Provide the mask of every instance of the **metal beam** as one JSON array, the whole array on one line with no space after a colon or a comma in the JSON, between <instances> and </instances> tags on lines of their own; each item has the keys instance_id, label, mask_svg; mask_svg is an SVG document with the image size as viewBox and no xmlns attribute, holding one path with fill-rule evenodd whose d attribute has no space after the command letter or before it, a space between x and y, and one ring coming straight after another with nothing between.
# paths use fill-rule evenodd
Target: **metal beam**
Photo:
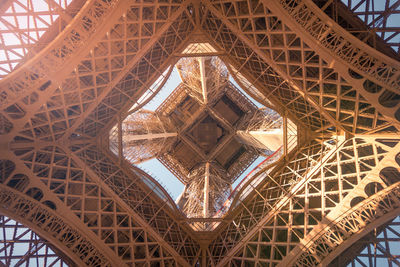
<instances>
[{"instance_id":1,"label":"metal beam","mask_svg":"<svg viewBox=\"0 0 400 267\"><path fill-rule=\"evenodd\" d=\"M204 204L203 211L203 216L204 218L208 218L209 216L209 200L210 178L210 169L209 171L210 163L206 161L205 165L204 190L204 201L203 206Z\"/></svg>"},{"instance_id":2,"label":"metal beam","mask_svg":"<svg viewBox=\"0 0 400 267\"><path fill-rule=\"evenodd\" d=\"M148 140L161 138L165 138L174 137L178 135L177 133L170 133L164 132L166 133L152 133L140 135L135 135L125 134L123 137L123 141L126 142L144 140Z\"/></svg>"}]
</instances>

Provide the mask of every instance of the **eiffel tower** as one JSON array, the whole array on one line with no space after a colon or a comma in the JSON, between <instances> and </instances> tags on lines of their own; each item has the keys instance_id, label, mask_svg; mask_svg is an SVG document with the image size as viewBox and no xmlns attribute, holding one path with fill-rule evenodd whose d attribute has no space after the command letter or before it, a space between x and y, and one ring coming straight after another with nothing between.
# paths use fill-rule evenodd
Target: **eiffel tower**
<instances>
[{"instance_id":1,"label":"eiffel tower","mask_svg":"<svg viewBox=\"0 0 400 267\"><path fill-rule=\"evenodd\" d=\"M400 1L386 0L269 0L158 0L3 0L0 7L0 266L356 266L400 266L400 17ZM176 202L153 175L138 167L139 163L157 159L185 186ZM158 97L175 70L182 80L154 111L146 110L146 104ZM265 159L254 168L248 168L259 156Z\"/></svg>"}]
</instances>

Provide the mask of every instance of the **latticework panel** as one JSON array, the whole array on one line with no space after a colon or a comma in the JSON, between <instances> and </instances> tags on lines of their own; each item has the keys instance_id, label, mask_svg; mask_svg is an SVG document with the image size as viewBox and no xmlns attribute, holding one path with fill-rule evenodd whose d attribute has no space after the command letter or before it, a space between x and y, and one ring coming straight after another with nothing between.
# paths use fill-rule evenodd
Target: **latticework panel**
<instances>
[{"instance_id":1,"label":"latticework panel","mask_svg":"<svg viewBox=\"0 0 400 267\"><path fill-rule=\"evenodd\" d=\"M400 50L400 43L399 39L400 27L396 22L399 18L400 9L400 5L398 1L393 1L387 0L383 1L371 0L349 0L345 1L335 0L328 3L324 1L313 0L314 3L331 18L350 33L362 41L381 52L392 57L399 58Z\"/></svg>"},{"instance_id":2,"label":"latticework panel","mask_svg":"<svg viewBox=\"0 0 400 267\"><path fill-rule=\"evenodd\" d=\"M60 87L56 86L50 81L43 85L42 90L38 90L31 95L8 107L5 114L8 121L16 118L20 119L15 131L19 130L22 137L32 139L53 140L61 138L64 134L71 135L79 125L87 130L80 130L79 134L88 133L94 129L102 129L123 105L129 101L132 105L154 80L161 75L168 64L162 64L185 37L175 34L176 30L188 35L188 28L191 24L187 19L185 8L178 5L170 5L160 6L156 12L155 8L147 9L140 4L136 4L121 10L117 18L122 18L119 22L108 29L108 33L101 34L102 39L93 45L92 52L86 52L83 58L75 58L75 68L69 74L66 67L63 71L64 76L59 83ZM137 15L141 13L148 15L150 32L140 31L140 21L146 19ZM149 41L156 32L164 35L161 39ZM92 119L87 118L83 125L84 118L96 108L100 108L93 115ZM166 20L173 15L181 15L180 19L174 22ZM164 27L156 27L153 17L157 15L160 19L156 24ZM26 108L27 104L31 112L27 115ZM140 12L143 8L147 12Z\"/></svg>"},{"instance_id":3,"label":"latticework panel","mask_svg":"<svg viewBox=\"0 0 400 267\"><path fill-rule=\"evenodd\" d=\"M117 155L121 154L120 156L124 158L133 164L137 164L146 160L157 157L157 156L166 152L175 140L177 135L175 127L171 123L168 118L161 116L150 111L141 110L128 115L122 122L118 121L117 125L112 128L110 132L109 142L110 149Z\"/></svg>"},{"instance_id":4,"label":"latticework panel","mask_svg":"<svg viewBox=\"0 0 400 267\"><path fill-rule=\"evenodd\" d=\"M208 162L191 171L190 176L190 181L186 186L184 191L182 197L186 199L183 209L188 218L214 217L215 213L221 208L230 193L231 183L225 171L212 163L207 166Z\"/></svg>"},{"instance_id":5,"label":"latticework panel","mask_svg":"<svg viewBox=\"0 0 400 267\"><path fill-rule=\"evenodd\" d=\"M278 73L253 51L253 49L240 39L219 19L211 13L207 12L207 19L203 26L214 40L214 42L221 46L230 56L228 59L235 69L240 72L251 82L259 86L261 91L274 103L280 106L284 106L296 120L303 123L314 130L327 129L334 126L320 114L319 110L315 108L307 102L299 91L292 87L280 77Z\"/></svg>"},{"instance_id":6,"label":"latticework panel","mask_svg":"<svg viewBox=\"0 0 400 267\"><path fill-rule=\"evenodd\" d=\"M102 244L107 246L114 252L116 257L128 264L137 263L164 263L180 261L171 254L172 249L163 247L154 236L154 232L149 231L149 227L143 224L136 214L113 195L109 188L98 179L96 172L90 171L89 167L81 167L79 158L66 153L63 149L55 146L49 146L34 150L30 148L17 150L16 152L27 167L29 167L38 178L54 195L58 200L65 204L85 227L101 240ZM136 187L137 192L141 191L146 195L143 191ZM134 187L131 181L130 186ZM104 159L101 164L105 164ZM175 256L179 258L176 252Z\"/></svg>"},{"instance_id":7,"label":"latticework panel","mask_svg":"<svg viewBox=\"0 0 400 267\"><path fill-rule=\"evenodd\" d=\"M398 86L400 81L399 76L399 69L397 61L380 53L376 50L371 48L350 34L338 25L319 9L315 5L311 0L290 0L286 1L280 1L282 11L291 18L292 18L303 28L304 32L316 39L322 46L330 51L332 56L336 57L341 60L352 69L357 72L361 72L371 80L377 83L381 86L393 92L398 92ZM277 8L275 11L279 12Z\"/></svg>"},{"instance_id":8,"label":"latticework panel","mask_svg":"<svg viewBox=\"0 0 400 267\"><path fill-rule=\"evenodd\" d=\"M4 78L8 74L14 70L20 63L32 57L42 49L58 35L73 18L84 2L77 0L70 6L72 0L44 1L46 0L32 1L20 0L22 1L10 1L4 2L0 8L0 38L2 45L0 52L0 79Z\"/></svg>"},{"instance_id":9,"label":"latticework panel","mask_svg":"<svg viewBox=\"0 0 400 267\"><path fill-rule=\"evenodd\" d=\"M210 1L124 1L120 0L58 1L8 0L0 5L0 148L0 191L1 227L13 229L12 241L20 242L27 235L18 235L18 230L29 228L40 237L30 233L28 251L20 255L10 251L12 244L0 246L0 259L10 266L12 257L21 256L25 264L33 259L47 258L50 266L52 257L64 257L79 266L143 265L152 266L191 266L312 265L342 264L351 262L399 264L398 255L390 248L391 235L398 235L398 221L385 224L399 214L399 138L400 106L398 49L399 25L390 25L399 14L399 1L382 0L379 8L373 0L345 1L290 0L272 1L260 0ZM110 153L104 138L119 119L125 117L132 105L138 107L155 95L158 86L182 55L195 56L201 55L219 56L239 82L253 95L288 119L292 145L288 144L283 157L271 168L264 168L257 181L238 195L227 215L201 222L203 233L198 235L187 226L198 222L184 217L162 188L149 176ZM228 86L223 89L234 98L239 96ZM333 260L343 252L346 261ZM12 224L3 215L11 217L19 222ZM347 254L352 243L357 253ZM345 5L346 9L341 14L337 8ZM52 251L46 248L50 242Z\"/></svg>"},{"instance_id":10,"label":"latticework panel","mask_svg":"<svg viewBox=\"0 0 400 267\"><path fill-rule=\"evenodd\" d=\"M143 92L147 90L151 85L164 71L172 62L174 53L179 45L183 43L193 28L193 25L190 20L188 14L189 10L181 7L178 18L166 29L165 28L158 40L153 40L152 48L146 49L136 45L134 51L142 53L142 57L135 57L134 64L129 71L122 72L118 72L118 83L105 92L101 98L96 98L97 103L87 112L85 120L80 123L77 133L93 136L100 133L102 129L106 126L121 108L129 109L133 105ZM138 45L145 42L148 47L149 42L140 41L133 42ZM158 28L153 26L155 32ZM107 79L106 84L110 83ZM164 15L166 19L169 16Z\"/></svg>"},{"instance_id":11,"label":"latticework panel","mask_svg":"<svg viewBox=\"0 0 400 267\"><path fill-rule=\"evenodd\" d=\"M1 86L1 105L12 104L12 102L29 95L36 91L42 94L52 92L59 86L60 80L60 74L64 75L75 66L77 59L73 55L76 53L87 53L96 41L108 30L109 25L104 25L104 21L109 18L108 23L113 23L118 17L122 13L120 8L116 8L116 6L121 7L117 1L98 1L94 0L87 3L80 11L79 15L74 17L69 23L68 30L62 31L55 40L46 46L46 48L41 50L40 55L33 58L26 63L12 74L2 81ZM94 37L95 32L102 35ZM102 33L98 31L97 27L101 28ZM89 38L92 41L88 42ZM81 45L86 42L86 45Z\"/></svg>"},{"instance_id":12,"label":"latticework panel","mask_svg":"<svg viewBox=\"0 0 400 267\"><path fill-rule=\"evenodd\" d=\"M379 162L389 149L386 145L374 142L367 142L361 139L353 139L346 142L336 144L332 141L325 143L323 151L313 150L309 148L292 160L292 162L278 173L272 174L267 186L263 185L259 195L249 202L246 201L240 215L236 217L232 223L232 228L228 227L215 242L213 246L220 246L219 258L224 255L223 251L229 251L229 246L225 245L229 239L231 248L237 244L234 238L240 238L241 242L246 239L246 246L239 244L230 253L238 249L233 257L234 262L242 262L279 263L300 240L306 237L309 232L331 211L340 204L343 200L354 188L372 169L377 167ZM238 225L244 227L242 231L237 230ZM260 227L260 221L264 222L264 226ZM271 183L275 184L275 188L271 187ZM384 167L379 165L380 170ZM297 169L292 168L297 165ZM249 209L254 206L254 210ZM227 262L222 260L222 264ZM230 258L225 256L224 259Z\"/></svg>"},{"instance_id":13,"label":"latticework panel","mask_svg":"<svg viewBox=\"0 0 400 267\"><path fill-rule=\"evenodd\" d=\"M99 151L97 147L88 144L83 147L79 146L75 146L71 147L72 151L78 156L87 167L92 169L94 173L101 180L124 202L126 206L135 211L138 216L161 237L164 243L175 249L177 253L191 263L199 256L198 245L182 227L172 216L170 208L176 206L173 204L168 207L168 203L172 199L164 199L160 202L160 196L154 197L156 190L150 188L144 184L144 180L138 172L134 169L128 170L124 170L113 161L106 155Z\"/></svg>"},{"instance_id":14,"label":"latticework panel","mask_svg":"<svg viewBox=\"0 0 400 267\"><path fill-rule=\"evenodd\" d=\"M201 103L207 104L206 101L219 99L216 96L227 82L228 80L228 76L227 69L219 58L215 57L201 57L197 58L183 58L178 61L177 66L178 71L183 83L188 87L189 94L196 98Z\"/></svg>"},{"instance_id":15,"label":"latticework panel","mask_svg":"<svg viewBox=\"0 0 400 267\"><path fill-rule=\"evenodd\" d=\"M229 54L234 55L233 49L243 42L240 46L246 46L249 53L243 55L244 51L236 57L247 58L246 64L249 65L249 58L258 57L258 65L264 65L264 71L271 69L270 76L278 76L286 78L289 82L285 87L283 81L277 80L275 88L272 87L274 83L263 81L270 88L264 88L266 94L270 96L278 94L279 101L300 120L306 120L305 125L314 125L318 127L317 131L334 126L340 129L354 133L359 133L379 128L387 128L391 126L391 122L386 119L370 104L370 100L361 96L359 92L360 88L354 88L313 49L306 44L301 36L292 30L278 17L269 9L260 2L256 4L239 4L235 2L231 4L226 3L210 6L211 11L218 16L223 17L222 21L228 29L224 29L221 25L219 30L210 28L206 26L209 31L218 31L212 35L221 38L228 31L239 27L240 31L236 36L229 38L234 45L230 47ZM381 97L381 104L385 107L392 107L391 101L397 97L389 94ZM223 47L227 47L225 39L215 40ZM321 125L320 121L329 121L330 126ZM365 91L372 91L373 83L370 84ZM239 16L243 26L239 26ZM236 41L237 37L241 41ZM209 19L209 23L213 20Z\"/></svg>"},{"instance_id":16,"label":"latticework panel","mask_svg":"<svg viewBox=\"0 0 400 267\"><path fill-rule=\"evenodd\" d=\"M0 261L6 266L36 266L42 266L46 267L51 266L58 266L62 267L67 266L74 266L74 264L60 251L52 247L51 242L45 240L35 233L30 229L22 224L5 216L0 216L0 225L1 229L0 234L1 245L0 246Z\"/></svg>"},{"instance_id":17,"label":"latticework panel","mask_svg":"<svg viewBox=\"0 0 400 267\"><path fill-rule=\"evenodd\" d=\"M395 219L390 221L384 225L376 228L356 242L349 248L328 265L332 267L337 266L353 266L351 267L360 266L396 266L400 265L399 259L400 255L398 245L400 234L400 218L396 217Z\"/></svg>"},{"instance_id":18,"label":"latticework panel","mask_svg":"<svg viewBox=\"0 0 400 267\"><path fill-rule=\"evenodd\" d=\"M91 236L86 234L82 230L77 224L73 222L71 217L65 217L57 213L64 209L61 206L46 190L37 179L33 179L33 175L27 176L30 174L22 164L17 159L12 160L0 160L0 173L1 181L0 190L1 214L11 216L16 220L31 228L59 249L68 255L66 259L70 258L76 264L84 264L90 266L102 265L107 266L111 266L109 256L106 252L99 248L102 246L95 242ZM66 212L66 216L71 215ZM29 261L28 256L26 261Z\"/></svg>"},{"instance_id":19,"label":"latticework panel","mask_svg":"<svg viewBox=\"0 0 400 267\"><path fill-rule=\"evenodd\" d=\"M398 61L381 53L365 44L350 34L332 20L324 13L316 7L312 1L294 1L282 1L277 5L271 5L271 8L294 30L298 31L307 45L316 50L321 57L330 64L336 65L335 69L341 76L361 93L369 101L379 108L381 114L396 119L397 124L400 121L399 94L400 71Z\"/></svg>"}]
</instances>

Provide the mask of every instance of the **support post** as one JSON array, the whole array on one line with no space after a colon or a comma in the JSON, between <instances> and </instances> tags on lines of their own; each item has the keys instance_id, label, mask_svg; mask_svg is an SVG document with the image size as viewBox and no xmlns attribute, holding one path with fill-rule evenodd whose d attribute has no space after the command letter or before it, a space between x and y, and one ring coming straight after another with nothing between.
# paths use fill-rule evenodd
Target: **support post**
<instances>
[{"instance_id":1,"label":"support post","mask_svg":"<svg viewBox=\"0 0 400 267\"><path fill-rule=\"evenodd\" d=\"M288 152L288 131L287 126L288 128L287 119L287 115L286 113L283 117L283 144L284 152L284 156L286 156Z\"/></svg>"},{"instance_id":2,"label":"support post","mask_svg":"<svg viewBox=\"0 0 400 267\"><path fill-rule=\"evenodd\" d=\"M201 79L202 91L204 103L206 106L208 101L207 96L207 80L205 70L204 57L199 57L198 59L199 61L200 73Z\"/></svg>"},{"instance_id":3,"label":"support post","mask_svg":"<svg viewBox=\"0 0 400 267\"><path fill-rule=\"evenodd\" d=\"M204 218L210 217L209 216L209 162L206 163L205 173L204 190L204 205L203 214Z\"/></svg>"},{"instance_id":4,"label":"support post","mask_svg":"<svg viewBox=\"0 0 400 267\"><path fill-rule=\"evenodd\" d=\"M118 117L118 146L119 162L121 163L123 156L123 141L122 124L122 120L120 114Z\"/></svg>"},{"instance_id":5,"label":"support post","mask_svg":"<svg viewBox=\"0 0 400 267\"><path fill-rule=\"evenodd\" d=\"M207 259L206 258L207 254L206 256L207 251L206 253L206 248L202 248L202 262L201 266L204 267L208 265L206 265L207 261L206 261Z\"/></svg>"}]
</instances>

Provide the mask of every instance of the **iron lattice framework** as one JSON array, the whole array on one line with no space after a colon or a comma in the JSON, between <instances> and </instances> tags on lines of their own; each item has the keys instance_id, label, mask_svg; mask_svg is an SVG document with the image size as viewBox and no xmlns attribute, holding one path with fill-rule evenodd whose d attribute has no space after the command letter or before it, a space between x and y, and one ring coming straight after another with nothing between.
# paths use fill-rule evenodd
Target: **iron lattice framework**
<instances>
[{"instance_id":1,"label":"iron lattice framework","mask_svg":"<svg viewBox=\"0 0 400 267\"><path fill-rule=\"evenodd\" d=\"M4 229L6 216L18 222L14 227L26 226L40 237L37 243L33 237L26 241L32 246L26 257L34 257L34 246L49 245L61 261L82 266L130 266L135 265L182 266L313 265L355 261L367 254L374 262L373 246L394 265L397 259L383 243L391 241L385 234L400 210L400 137L400 67L398 49L399 23L394 19L399 11L399 1L354 1L268 0L140 1L105 0L39 1L5 0L0 5L0 76L0 209ZM201 221L215 226L200 232L192 230L194 221L183 216L166 192L151 177L111 152L108 140L110 129L132 109L139 108L154 95L165 82L173 66L183 56L219 56L238 84L248 93L267 106L271 106L298 126L297 148L285 151L282 158L272 166L260 170L254 179L245 184L232 202L226 216ZM1 254L2 265L10 262L13 254ZM1 245L12 246L4 237ZM347 252L353 246L359 255ZM377 2L384 2L384 8L378 6ZM366 244L367 237L374 245Z\"/></svg>"},{"instance_id":2,"label":"iron lattice framework","mask_svg":"<svg viewBox=\"0 0 400 267\"><path fill-rule=\"evenodd\" d=\"M74 266L73 262L64 263L63 259L68 260L64 257L59 256L64 254L51 247L51 243L41 238L30 229L23 225L5 216L0 216L1 234L1 238L2 242L0 252L2 263L6 266L47 266Z\"/></svg>"}]
</instances>

